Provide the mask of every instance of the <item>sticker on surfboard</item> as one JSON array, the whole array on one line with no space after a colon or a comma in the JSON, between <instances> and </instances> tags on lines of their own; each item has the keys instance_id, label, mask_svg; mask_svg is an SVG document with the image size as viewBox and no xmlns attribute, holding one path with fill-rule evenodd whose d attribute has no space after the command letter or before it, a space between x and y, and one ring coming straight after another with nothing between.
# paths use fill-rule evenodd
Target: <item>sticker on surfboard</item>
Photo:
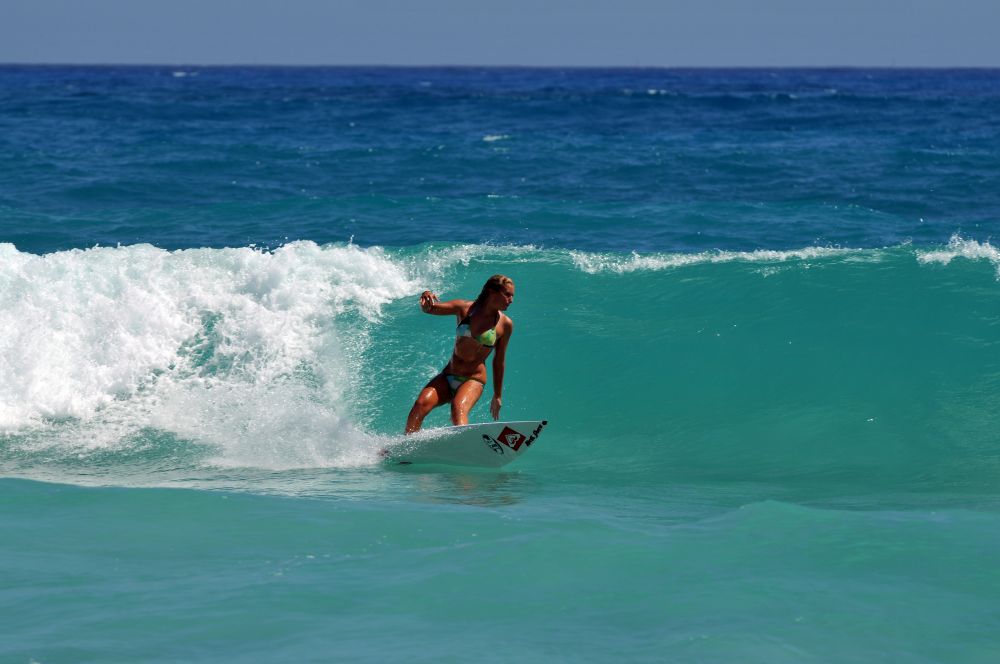
<instances>
[{"instance_id":1,"label":"sticker on surfboard","mask_svg":"<svg viewBox=\"0 0 1000 664\"><path fill-rule=\"evenodd\" d=\"M527 452L535 443L548 421L520 421L516 422L493 422L429 429L394 439L380 453L390 464L441 464L492 467L504 466Z\"/></svg>"}]
</instances>

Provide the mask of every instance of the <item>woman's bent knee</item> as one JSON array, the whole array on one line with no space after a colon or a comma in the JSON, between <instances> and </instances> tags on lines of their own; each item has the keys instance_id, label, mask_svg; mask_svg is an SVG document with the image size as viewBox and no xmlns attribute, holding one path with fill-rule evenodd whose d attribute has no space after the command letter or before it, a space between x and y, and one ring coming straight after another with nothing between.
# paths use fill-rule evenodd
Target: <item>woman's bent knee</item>
<instances>
[{"instance_id":1,"label":"woman's bent knee","mask_svg":"<svg viewBox=\"0 0 1000 664\"><path fill-rule=\"evenodd\" d=\"M439 405L442 405L438 395L433 389L427 389L420 394L416 400L411 410L418 410L424 414L428 413Z\"/></svg>"}]
</instances>

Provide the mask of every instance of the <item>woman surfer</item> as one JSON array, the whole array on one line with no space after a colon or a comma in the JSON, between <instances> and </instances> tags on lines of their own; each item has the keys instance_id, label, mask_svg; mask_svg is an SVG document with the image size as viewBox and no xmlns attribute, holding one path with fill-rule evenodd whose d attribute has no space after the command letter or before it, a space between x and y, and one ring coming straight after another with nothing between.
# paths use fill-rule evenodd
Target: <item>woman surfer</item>
<instances>
[{"instance_id":1,"label":"woman surfer","mask_svg":"<svg viewBox=\"0 0 1000 664\"><path fill-rule=\"evenodd\" d=\"M418 396L408 416L405 430L407 434L419 431L426 415L436 407L450 402L452 425L467 424L469 412L481 396L487 380L486 359L495 348L493 363L493 396L490 406L491 417L498 420L502 402L502 392L507 344L513 331L513 321L503 313L512 303L514 296L514 284L510 278L500 274L489 277L476 301L460 300L440 301L434 293L425 290L420 297L420 307L426 313L437 315L454 315L458 321L455 344L452 357L442 371L428 382Z\"/></svg>"}]
</instances>

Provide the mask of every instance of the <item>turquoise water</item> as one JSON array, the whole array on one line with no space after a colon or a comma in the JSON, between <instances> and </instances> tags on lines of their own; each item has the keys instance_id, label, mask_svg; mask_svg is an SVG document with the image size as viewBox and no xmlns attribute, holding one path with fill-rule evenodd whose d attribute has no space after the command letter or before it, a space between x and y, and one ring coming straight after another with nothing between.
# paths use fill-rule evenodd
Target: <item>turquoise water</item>
<instances>
[{"instance_id":1,"label":"turquoise water","mask_svg":"<svg viewBox=\"0 0 1000 664\"><path fill-rule=\"evenodd\" d=\"M1000 170L999 86L994 72L433 70L0 68L0 174L0 662L612 660L699 662L995 662L1000 654L1000 490L1000 358L1000 251L993 244L1000 202L989 182ZM427 287L445 297L470 297L497 271L517 281L502 417L551 422L529 455L502 470L380 466L376 450L401 429L416 390L448 359L454 322L420 313L415 298ZM471 420L488 418L485 398Z\"/></svg>"}]
</instances>

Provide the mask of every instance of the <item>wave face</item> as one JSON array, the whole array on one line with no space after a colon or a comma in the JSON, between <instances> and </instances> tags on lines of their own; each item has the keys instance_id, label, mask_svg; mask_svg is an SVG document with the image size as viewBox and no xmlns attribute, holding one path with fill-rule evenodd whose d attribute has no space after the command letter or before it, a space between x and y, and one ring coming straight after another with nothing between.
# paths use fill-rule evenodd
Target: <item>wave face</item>
<instances>
[{"instance_id":1,"label":"wave face","mask_svg":"<svg viewBox=\"0 0 1000 664\"><path fill-rule=\"evenodd\" d=\"M31 255L3 244L0 278L2 460L20 475L80 481L80 467L98 465L102 482L170 483L165 466L210 474L232 467L266 470L371 466L380 436L397 434L418 388L445 364L452 341L452 320L422 315L414 304L417 293L430 287L445 297L472 297L489 274L505 270L519 286L511 314L519 325L509 353L504 418L551 420L544 451L523 461L581 476L580 481L660 483L665 479L720 478L854 483L875 492L890 487L973 487L994 481L1000 469L995 402L1000 395L1000 362L995 358L1000 256L993 246L955 237L946 247L857 250L812 247L787 251L631 255L480 245L438 245L396 250L295 242L273 251L234 249L163 250L144 245ZM429 425L447 423L443 408L432 415ZM473 418L487 418L485 398Z\"/></svg>"}]
</instances>

